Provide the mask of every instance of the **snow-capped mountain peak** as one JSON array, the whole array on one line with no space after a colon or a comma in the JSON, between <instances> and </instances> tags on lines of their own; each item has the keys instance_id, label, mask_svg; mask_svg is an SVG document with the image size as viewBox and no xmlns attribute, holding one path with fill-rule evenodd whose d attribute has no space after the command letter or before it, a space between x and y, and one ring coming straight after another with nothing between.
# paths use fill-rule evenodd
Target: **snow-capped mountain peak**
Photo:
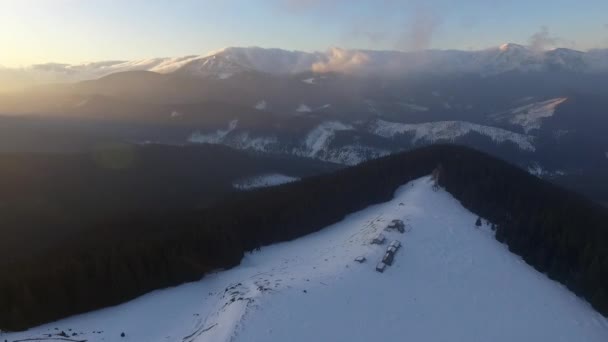
<instances>
[{"instance_id":1,"label":"snow-capped mountain peak","mask_svg":"<svg viewBox=\"0 0 608 342\"><path fill-rule=\"evenodd\" d=\"M591 62L586 60L586 56L584 52L579 51L570 49L562 48L558 48L547 51L545 54L545 62L550 67L554 69L560 69L574 71L583 71L588 68Z\"/></svg>"},{"instance_id":2,"label":"snow-capped mountain peak","mask_svg":"<svg viewBox=\"0 0 608 342\"><path fill-rule=\"evenodd\" d=\"M504 53L509 52L518 52L518 53L530 51L525 46L513 43L505 43L499 46L499 50Z\"/></svg>"},{"instance_id":3,"label":"snow-capped mountain peak","mask_svg":"<svg viewBox=\"0 0 608 342\"><path fill-rule=\"evenodd\" d=\"M228 78L237 73L247 71L251 69L221 54L217 54L201 58L197 58L190 61L176 70L177 73L184 74L191 76L202 77L206 77L213 76L222 79Z\"/></svg>"}]
</instances>

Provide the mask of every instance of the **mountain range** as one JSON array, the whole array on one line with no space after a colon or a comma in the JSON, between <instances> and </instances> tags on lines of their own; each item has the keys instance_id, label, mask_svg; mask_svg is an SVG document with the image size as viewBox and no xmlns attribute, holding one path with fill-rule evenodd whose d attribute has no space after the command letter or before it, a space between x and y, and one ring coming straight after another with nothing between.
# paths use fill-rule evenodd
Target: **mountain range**
<instances>
[{"instance_id":1,"label":"mountain range","mask_svg":"<svg viewBox=\"0 0 608 342\"><path fill-rule=\"evenodd\" d=\"M115 61L76 65L54 64L39 65L21 70L4 69L4 73L46 75L36 79L63 80L58 83L37 84L19 92L0 94L0 140L3 151L65 152L87 150L108 142L143 144L153 143L177 145L200 144L219 144L254 153L296 156L345 165L349 165L427 144L446 142L469 145L505 159L540 177L547 178L582 192L599 201L608 202L608 169L608 115L608 50L577 51L561 48L542 52L516 44L504 44L499 47L480 51L438 51L410 52L331 49L326 52L306 52L256 48L227 48L207 55L176 58L161 58L129 62Z\"/></svg>"},{"instance_id":2,"label":"mountain range","mask_svg":"<svg viewBox=\"0 0 608 342\"><path fill-rule=\"evenodd\" d=\"M485 75L513 71L563 70L581 72L608 72L608 49L596 49L585 52L563 48L544 51L538 51L522 45L507 43L494 48L475 51L443 50L433 50L413 52L366 50L350 50L333 47L324 52L309 52L253 47L231 47L203 55L194 55L170 58L156 58L128 61L106 61L78 64L49 63L32 65L24 68L0 68L0 77L24 84L52 82L78 81L102 77L113 73L129 71L149 71L165 74L177 73L203 77L227 78L239 72L254 71L278 75L284 75L308 72L331 72L374 73L388 75L425 71L459 73L466 72L480 73Z\"/></svg>"},{"instance_id":3,"label":"mountain range","mask_svg":"<svg viewBox=\"0 0 608 342\"><path fill-rule=\"evenodd\" d=\"M539 341L568 336L605 341L608 311L608 209L608 50L577 51L568 49L541 51L512 43L481 51L435 51L411 52L332 49L314 53L256 48L227 48L207 55L130 61L110 61L78 65L46 64L20 69L0 69L0 84L12 84L0 93L0 257L0 340L183 341L284 340L295 334L304 341L311 326L328 326L322 340L364 340L401 337L440 339L466 331L461 340L479 339L526 340L532 331ZM380 232L393 241L388 248L376 246ZM453 324L446 329L435 329L437 319ZM394 220L401 220L403 232L392 230ZM368 322L357 330L349 330L354 322ZM180 287L144 294L193 281Z\"/></svg>"}]
</instances>

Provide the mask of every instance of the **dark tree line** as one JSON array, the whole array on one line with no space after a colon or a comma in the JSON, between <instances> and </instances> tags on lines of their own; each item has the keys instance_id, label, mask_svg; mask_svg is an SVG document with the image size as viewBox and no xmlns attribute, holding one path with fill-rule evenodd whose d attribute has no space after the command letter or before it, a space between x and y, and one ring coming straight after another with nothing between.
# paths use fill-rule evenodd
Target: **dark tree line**
<instances>
[{"instance_id":1,"label":"dark tree line","mask_svg":"<svg viewBox=\"0 0 608 342\"><path fill-rule=\"evenodd\" d=\"M235 191L232 182L259 174L275 172L302 177L328 172L337 169L334 165L295 158L284 158L276 156L255 156L219 145L173 146L154 145L136 146L123 144L104 147L93 153L59 154L0 154L0 259L22 255L29 255L89 228L96 222L107 217L115 217L122 212L170 210L207 207Z\"/></svg>"},{"instance_id":2,"label":"dark tree line","mask_svg":"<svg viewBox=\"0 0 608 342\"><path fill-rule=\"evenodd\" d=\"M81 222L88 227L86 234L75 234L41 255L0 263L0 329L22 329L70 315L123 302L152 290L198 279L213 270L231 267L238 264L245 252L267 244L294 239L339 221L346 215L391 198L397 187L434 171L440 183L469 209L497 225L497 238L539 270L561 282L586 299L603 314L608 314L608 214L606 210L579 196L531 176L515 167L471 149L455 146L433 146L368 162L359 166L277 187L233 195L212 207L201 209L183 208L163 212L144 210Z\"/></svg>"}]
</instances>

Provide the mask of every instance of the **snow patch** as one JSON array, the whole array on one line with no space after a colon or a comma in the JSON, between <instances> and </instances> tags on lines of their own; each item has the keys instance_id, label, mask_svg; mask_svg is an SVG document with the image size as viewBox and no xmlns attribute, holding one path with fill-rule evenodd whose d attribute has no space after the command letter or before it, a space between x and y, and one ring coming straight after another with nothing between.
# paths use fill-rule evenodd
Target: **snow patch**
<instances>
[{"instance_id":1,"label":"snow patch","mask_svg":"<svg viewBox=\"0 0 608 342\"><path fill-rule=\"evenodd\" d=\"M307 113L312 112L312 109L308 106L304 104L301 104L296 110L296 112L303 113Z\"/></svg>"},{"instance_id":2,"label":"snow patch","mask_svg":"<svg viewBox=\"0 0 608 342\"><path fill-rule=\"evenodd\" d=\"M539 178L549 178L561 176L565 176L567 174L566 172L562 170L558 170L552 171L544 169L539 163L535 162L528 166L528 171L530 174L535 176Z\"/></svg>"},{"instance_id":3,"label":"snow patch","mask_svg":"<svg viewBox=\"0 0 608 342\"><path fill-rule=\"evenodd\" d=\"M418 112L424 112L429 111L429 108L424 106L408 103L400 102L398 104L403 107L411 111Z\"/></svg>"},{"instance_id":4,"label":"snow patch","mask_svg":"<svg viewBox=\"0 0 608 342\"><path fill-rule=\"evenodd\" d=\"M238 181L232 184L236 189L243 190L248 190L266 187L275 186L292 182L300 180L298 178L276 173L270 174L261 175Z\"/></svg>"},{"instance_id":5,"label":"snow patch","mask_svg":"<svg viewBox=\"0 0 608 342\"><path fill-rule=\"evenodd\" d=\"M353 127L337 121L327 121L329 122L324 122L307 134L304 143L304 152L299 154L310 157L317 157L321 151L326 151L333 139L336 131L354 130Z\"/></svg>"},{"instance_id":6,"label":"snow patch","mask_svg":"<svg viewBox=\"0 0 608 342\"><path fill-rule=\"evenodd\" d=\"M223 72L221 73L219 73L218 76L219 79L224 80L229 78L233 76L233 73Z\"/></svg>"},{"instance_id":7,"label":"snow patch","mask_svg":"<svg viewBox=\"0 0 608 342\"><path fill-rule=\"evenodd\" d=\"M412 145L422 141L430 142L443 141L453 141L470 133L474 132L490 138L497 143L510 142L514 143L520 148L527 151L534 151L533 137L508 131L500 128L480 125L462 121L442 121L413 124L409 124L390 122L382 120L378 120L371 126L370 131L375 134L387 138L391 138L401 134L413 134Z\"/></svg>"},{"instance_id":8,"label":"snow patch","mask_svg":"<svg viewBox=\"0 0 608 342\"><path fill-rule=\"evenodd\" d=\"M528 173L535 176L539 178L543 178L542 177L545 172L541 165L537 163L533 163L532 165L528 166Z\"/></svg>"},{"instance_id":9,"label":"snow patch","mask_svg":"<svg viewBox=\"0 0 608 342\"><path fill-rule=\"evenodd\" d=\"M374 101L370 100L366 100L364 101L367 106L369 112L370 112L377 116L382 116L382 114L377 108L375 105Z\"/></svg>"},{"instance_id":10,"label":"snow patch","mask_svg":"<svg viewBox=\"0 0 608 342\"><path fill-rule=\"evenodd\" d=\"M238 124L238 120L235 119L230 122L227 129L223 130L220 129L213 133L209 133L205 134L204 133L196 132L191 135L189 139L190 142L197 143L219 144L223 142L226 137L234 130L235 130Z\"/></svg>"},{"instance_id":11,"label":"snow patch","mask_svg":"<svg viewBox=\"0 0 608 342\"><path fill-rule=\"evenodd\" d=\"M267 108L267 102L264 100L260 100L254 107L255 109L260 110L266 110Z\"/></svg>"},{"instance_id":12,"label":"snow patch","mask_svg":"<svg viewBox=\"0 0 608 342\"><path fill-rule=\"evenodd\" d=\"M310 78L302 80L302 82L309 84L313 84L315 83L315 79L313 78Z\"/></svg>"},{"instance_id":13,"label":"snow patch","mask_svg":"<svg viewBox=\"0 0 608 342\"><path fill-rule=\"evenodd\" d=\"M253 150L261 152L267 152L270 146L278 143L278 139L273 136L269 136L251 137L248 132L244 132L237 135L232 139L225 142L228 146L239 149L246 150Z\"/></svg>"}]
</instances>

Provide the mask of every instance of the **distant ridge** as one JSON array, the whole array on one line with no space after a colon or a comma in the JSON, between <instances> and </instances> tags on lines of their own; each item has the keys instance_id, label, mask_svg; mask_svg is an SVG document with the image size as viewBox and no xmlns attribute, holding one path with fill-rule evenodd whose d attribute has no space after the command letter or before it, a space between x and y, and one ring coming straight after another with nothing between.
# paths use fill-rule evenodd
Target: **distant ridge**
<instances>
[{"instance_id":1,"label":"distant ridge","mask_svg":"<svg viewBox=\"0 0 608 342\"><path fill-rule=\"evenodd\" d=\"M380 50L351 50L334 47L322 52L291 51L275 48L245 47L229 47L207 54L165 58L156 58L128 61L106 61L78 64L46 63L19 69L0 68L0 79L3 73L12 73L12 77L28 78L30 82L70 82L97 78L118 72L142 70L166 74L175 72L188 73L194 76L226 78L236 73L249 70L271 74L286 75L307 72L347 72L384 73L426 71L453 73L468 72L487 74L494 74L512 71L551 71L560 70L580 72L608 71L608 49L603 50L599 49L585 52L564 48L557 48L540 52L523 45L508 43L496 47L477 51L447 50L431 50L416 52L384 51Z\"/></svg>"}]
</instances>

